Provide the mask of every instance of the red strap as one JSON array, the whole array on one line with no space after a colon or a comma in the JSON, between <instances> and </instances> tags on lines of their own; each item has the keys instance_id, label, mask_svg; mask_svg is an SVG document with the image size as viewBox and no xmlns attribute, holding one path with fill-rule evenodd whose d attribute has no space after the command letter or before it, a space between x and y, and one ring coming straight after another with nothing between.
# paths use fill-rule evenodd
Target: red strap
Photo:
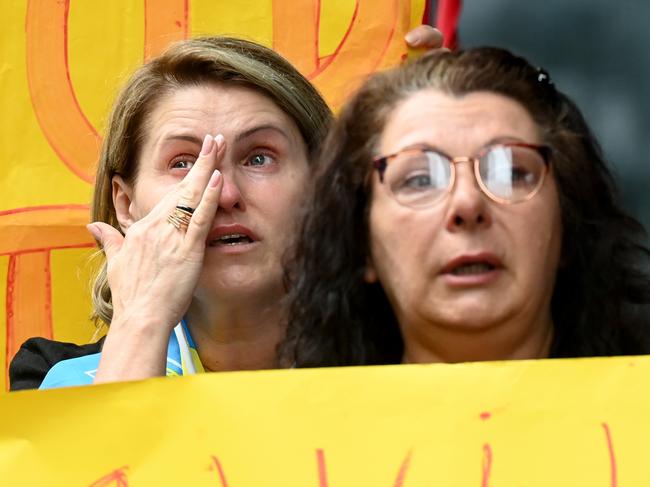
<instances>
[{"instance_id":1,"label":"red strap","mask_svg":"<svg viewBox=\"0 0 650 487\"><path fill-rule=\"evenodd\" d=\"M434 20L431 15L431 9L433 1L427 0L425 2L425 6L423 14L422 23L422 24L427 25L433 25Z\"/></svg>"},{"instance_id":2,"label":"red strap","mask_svg":"<svg viewBox=\"0 0 650 487\"><path fill-rule=\"evenodd\" d=\"M462 6L462 0L438 0L436 20L437 27L442 33L444 37L444 47L454 50L458 47L458 24Z\"/></svg>"}]
</instances>

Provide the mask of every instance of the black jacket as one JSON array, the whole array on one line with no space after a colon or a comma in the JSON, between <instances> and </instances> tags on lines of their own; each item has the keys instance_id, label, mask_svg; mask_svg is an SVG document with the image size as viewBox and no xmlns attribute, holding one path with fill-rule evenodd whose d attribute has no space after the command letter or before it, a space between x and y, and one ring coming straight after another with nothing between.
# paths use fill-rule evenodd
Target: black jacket
<instances>
[{"instance_id":1,"label":"black jacket","mask_svg":"<svg viewBox=\"0 0 650 487\"><path fill-rule=\"evenodd\" d=\"M71 343L53 341L39 337L28 339L21 347L14 357L10 364L9 373L10 391L39 388L49 370L57 363L63 360L99 353L102 348L104 337L95 343L84 345L78 345Z\"/></svg>"}]
</instances>

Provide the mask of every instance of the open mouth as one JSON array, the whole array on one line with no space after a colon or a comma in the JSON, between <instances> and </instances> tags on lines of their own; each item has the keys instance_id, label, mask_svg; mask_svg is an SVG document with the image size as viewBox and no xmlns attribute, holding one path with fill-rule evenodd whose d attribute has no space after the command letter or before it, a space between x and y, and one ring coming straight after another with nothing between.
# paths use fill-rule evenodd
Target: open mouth
<instances>
[{"instance_id":1,"label":"open mouth","mask_svg":"<svg viewBox=\"0 0 650 487\"><path fill-rule=\"evenodd\" d=\"M489 272L495 269L495 266L489 263L483 262L473 262L471 263L463 264L456 267L450 271L450 274L459 276L480 274Z\"/></svg>"},{"instance_id":2,"label":"open mouth","mask_svg":"<svg viewBox=\"0 0 650 487\"><path fill-rule=\"evenodd\" d=\"M250 237L244 234L240 234L235 234L222 235L218 238L214 240L210 241L209 245L212 246L224 245L229 246L233 246L251 243L254 241Z\"/></svg>"}]
</instances>

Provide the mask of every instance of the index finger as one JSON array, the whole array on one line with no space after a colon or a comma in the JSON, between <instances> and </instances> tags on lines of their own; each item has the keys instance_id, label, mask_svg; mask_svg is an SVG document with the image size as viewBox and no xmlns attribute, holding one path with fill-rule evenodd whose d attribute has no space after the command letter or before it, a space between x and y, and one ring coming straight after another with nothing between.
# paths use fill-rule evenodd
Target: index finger
<instances>
[{"instance_id":1,"label":"index finger","mask_svg":"<svg viewBox=\"0 0 650 487\"><path fill-rule=\"evenodd\" d=\"M177 187L178 200L175 204L196 208L200 201L216 165L217 155L224 144L224 137L220 134L214 137L208 134L204 139L200 154L193 166L183 180Z\"/></svg>"},{"instance_id":2,"label":"index finger","mask_svg":"<svg viewBox=\"0 0 650 487\"><path fill-rule=\"evenodd\" d=\"M196 208L200 201L203 193L213 172L216 167L218 156L224 145L224 137L220 134L214 137L208 133L204 138L199 155L194 164L185 177L176 187L175 189L165 196L161 202L149 214L151 218L158 218L163 215L169 214L176 206L184 206L192 209Z\"/></svg>"}]
</instances>

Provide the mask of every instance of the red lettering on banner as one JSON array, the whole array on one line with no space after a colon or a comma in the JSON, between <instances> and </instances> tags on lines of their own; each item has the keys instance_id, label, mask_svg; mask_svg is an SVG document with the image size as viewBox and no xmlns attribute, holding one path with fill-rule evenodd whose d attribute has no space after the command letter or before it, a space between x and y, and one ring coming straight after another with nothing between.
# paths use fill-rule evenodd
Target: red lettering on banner
<instances>
[{"instance_id":1,"label":"red lettering on banner","mask_svg":"<svg viewBox=\"0 0 650 487\"><path fill-rule=\"evenodd\" d=\"M412 451L409 451L406 456L400 468L396 479L393 487L403 487L407 471L409 467Z\"/></svg>"},{"instance_id":2,"label":"red lettering on banner","mask_svg":"<svg viewBox=\"0 0 650 487\"><path fill-rule=\"evenodd\" d=\"M489 480L491 471L492 459L492 451L491 447L487 442L483 446L482 478L481 487L489 487ZM479 418L483 421L488 421L491 417L491 412L485 411L480 413Z\"/></svg>"},{"instance_id":3,"label":"red lettering on banner","mask_svg":"<svg viewBox=\"0 0 650 487\"><path fill-rule=\"evenodd\" d=\"M91 487L107 487L113 485L116 487L128 487L128 481L126 473L128 466L123 466L96 480L96 481L88 485Z\"/></svg>"},{"instance_id":4,"label":"red lettering on banner","mask_svg":"<svg viewBox=\"0 0 650 487\"><path fill-rule=\"evenodd\" d=\"M489 487L489 480L491 472L492 460L492 450L490 445L487 443L483 445L483 465L482 480L481 487Z\"/></svg>"},{"instance_id":5,"label":"red lettering on banner","mask_svg":"<svg viewBox=\"0 0 650 487\"><path fill-rule=\"evenodd\" d=\"M328 487L327 469L326 467L324 449L316 449L316 457L319 483L319 487ZM408 451L401 465L394 483L394 487L403 487L405 479L410 463L412 451Z\"/></svg>"},{"instance_id":6,"label":"red lettering on banner","mask_svg":"<svg viewBox=\"0 0 650 487\"><path fill-rule=\"evenodd\" d=\"M216 469L221 483L221 487L228 487L228 484L225 475L224 471L219 460L216 456L212 455L210 456L212 462L208 470L212 470Z\"/></svg>"},{"instance_id":7,"label":"red lettering on banner","mask_svg":"<svg viewBox=\"0 0 650 487\"><path fill-rule=\"evenodd\" d=\"M129 487L127 475L128 466L123 466L114 470L93 482L87 487ZM618 476L616 459L610 427L606 422L602 422L601 426L604 432L610 461L610 487L618 487ZM482 468L481 487L489 487L493 461L493 451L490 443L484 443L482 449ZM318 487L329 487L324 449L315 449L317 467ZM413 450L408 450L401 464L394 481L393 487L405 487L406 476L410 467ZM210 454L210 463L208 470L217 472L221 487L229 487L225 472L218 457ZM480 414L481 419L489 419L489 413Z\"/></svg>"},{"instance_id":8,"label":"red lettering on banner","mask_svg":"<svg viewBox=\"0 0 650 487\"><path fill-rule=\"evenodd\" d=\"M609 427L607 423L603 422L601 425L605 433L608 450L609 454L610 462L610 483L611 487L617 487L617 470L616 461L612 439Z\"/></svg>"},{"instance_id":9,"label":"red lettering on banner","mask_svg":"<svg viewBox=\"0 0 650 487\"><path fill-rule=\"evenodd\" d=\"M317 465L318 471L319 487L327 487L328 485L326 467L325 462L324 451L321 449L317 449L316 452Z\"/></svg>"}]
</instances>

